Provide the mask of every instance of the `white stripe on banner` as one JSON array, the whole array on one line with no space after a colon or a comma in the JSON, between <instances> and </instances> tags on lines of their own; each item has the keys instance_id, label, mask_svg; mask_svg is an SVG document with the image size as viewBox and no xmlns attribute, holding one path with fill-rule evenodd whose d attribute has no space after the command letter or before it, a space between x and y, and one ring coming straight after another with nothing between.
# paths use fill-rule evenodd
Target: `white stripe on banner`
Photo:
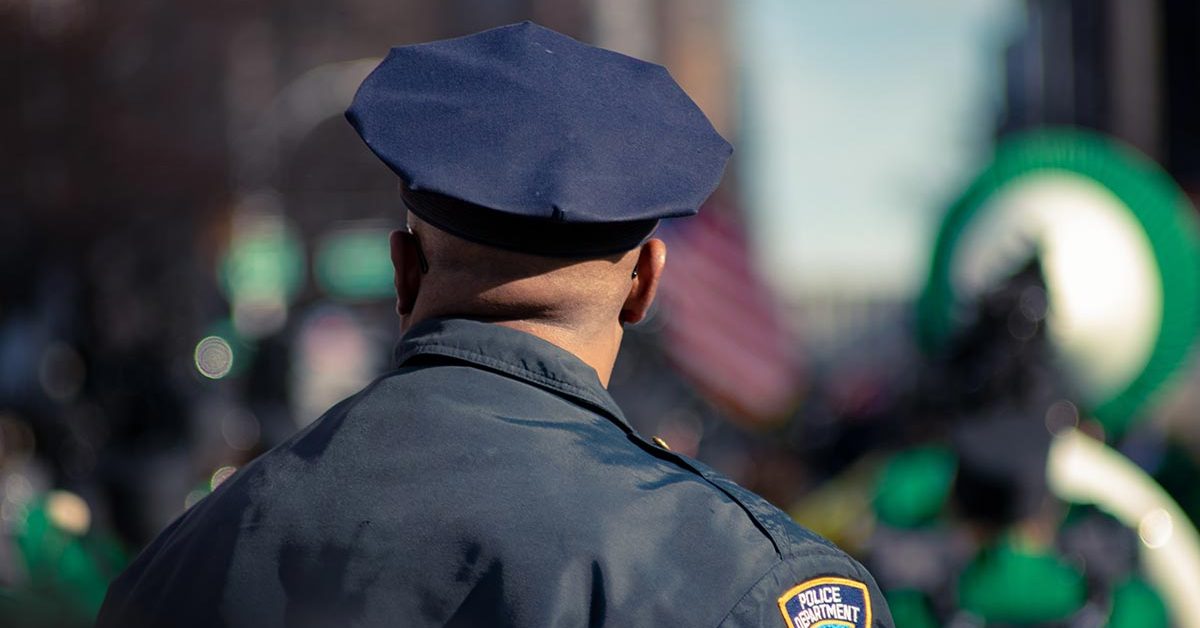
<instances>
[{"instance_id":1,"label":"white stripe on banner","mask_svg":"<svg viewBox=\"0 0 1200 628\"><path fill-rule=\"evenodd\" d=\"M752 426L767 424L785 417L793 408L803 385L803 371L797 344L781 320L776 301L752 265L744 233L721 207L709 204L697 217L673 223L661 233L668 244L668 263L660 290L663 304L665 352L673 364L703 394L733 417Z\"/></svg>"}]
</instances>

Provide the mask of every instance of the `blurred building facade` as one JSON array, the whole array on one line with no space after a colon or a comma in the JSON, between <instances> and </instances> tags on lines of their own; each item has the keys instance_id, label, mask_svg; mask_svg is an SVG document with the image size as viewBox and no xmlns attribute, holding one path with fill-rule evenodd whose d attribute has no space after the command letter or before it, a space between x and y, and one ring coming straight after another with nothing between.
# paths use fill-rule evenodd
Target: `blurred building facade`
<instances>
[{"instance_id":1,"label":"blurred building facade","mask_svg":"<svg viewBox=\"0 0 1200 628\"><path fill-rule=\"evenodd\" d=\"M999 126L1000 134L1046 125L1073 125L1104 132L1127 142L1161 164L1192 194L1200 187L1200 90L1194 81L1200 67L1200 5L1184 0L1027 0L1028 30L1006 53L1007 106Z\"/></svg>"}]
</instances>

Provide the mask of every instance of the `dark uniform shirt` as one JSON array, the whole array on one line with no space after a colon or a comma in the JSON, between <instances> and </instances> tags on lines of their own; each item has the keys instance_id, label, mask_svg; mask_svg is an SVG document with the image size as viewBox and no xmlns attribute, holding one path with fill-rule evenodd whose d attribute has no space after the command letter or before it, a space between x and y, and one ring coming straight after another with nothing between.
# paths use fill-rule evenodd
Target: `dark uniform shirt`
<instances>
[{"instance_id":1,"label":"dark uniform shirt","mask_svg":"<svg viewBox=\"0 0 1200 628\"><path fill-rule=\"evenodd\" d=\"M828 542L794 524L783 512L700 463L652 444L633 432L592 369L569 353L532 335L497 325L465 320L435 320L416 325L397 347L398 368L335 407L302 432L241 470L168 527L111 586L98 623L100 627L159 626L788 626L780 596L797 589L790 612L802 621L842 617L844 626L892 626L885 602L866 570Z\"/></svg>"}]
</instances>

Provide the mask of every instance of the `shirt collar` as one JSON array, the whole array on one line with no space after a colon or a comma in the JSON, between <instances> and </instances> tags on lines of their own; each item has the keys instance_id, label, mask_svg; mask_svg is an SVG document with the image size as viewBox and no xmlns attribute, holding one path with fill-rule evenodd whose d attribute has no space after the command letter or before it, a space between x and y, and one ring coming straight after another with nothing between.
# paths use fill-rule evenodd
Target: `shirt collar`
<instances>
[{"instance_id":1,"label":"shirt collar","mask_svg":"<svg viewBox=\"0 0 1200 628\"><path fill-rule=\"evenodd\" d=\"M398 367L417 355L435 355L453 358L495 371L540 387L602 412L614 420L626 431L632 430L623 414L606 389L602 386L594 369L569 352L536 336L501 325L466 319L431 319L416 324L402 337L395 351L395 362Z\"/></svg>"}]
</instances>

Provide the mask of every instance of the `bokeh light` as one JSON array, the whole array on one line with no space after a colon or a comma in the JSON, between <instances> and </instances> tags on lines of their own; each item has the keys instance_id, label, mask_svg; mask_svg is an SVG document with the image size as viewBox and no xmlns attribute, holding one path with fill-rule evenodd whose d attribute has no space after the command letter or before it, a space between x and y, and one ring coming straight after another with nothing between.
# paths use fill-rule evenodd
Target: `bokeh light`
<instances>
[{"instance_id":1,"label":"bokeh light","mask_svg":"<svg viewBox=\"0 0 1200 628\"><path fill-rule=\"evenodd\" d=\"M222 466L215 470L210 479L210 489L215 490L225 481L237 472L237 467L230 465L226 466Z\"/></svg>"},{"instance_id":2,"label":"bokeh light","mask_svg":"<svg viewBox=\"0 0 1200 628\"><path fill-rule=\"evenodd\" d=\"M209 379L220 379L229 374L234 364L234 355L232 347L228 341L218 336L209 336L200 340L196 345L194 352L194 363L198 372Z\"/></svg>"},{"instance_id":3,"label":"bokeh light","mask_svg":"<svg viewBox=\"0 0 1200 628\"><path fill-rule=\"evenodd\" d=\"M87 533L90 528L92 519L91 511L86 502L76 494L63 490L54 490L49 493L46 499L46 511L51 522L59 528L74 535L81 536Z\"/></svg>"},{"instance_id":4,"label":"bokeh light","mask_svg":"<svg viewBox=\"0 0 1200 628\"><path fill-rule=\"evenodd\" d=\"M261 432L259 420L248 411L233 410L222 416L220 427L221 434L226 444L233 450L243 452L252 450L259 441Z\"/></svg>"},{"instance_id":5,"label":"bokeh light","mask_svg":"<svg viewBox=\"0 0 1200 628\"><path fill-rule=\"evenodd\" d=\"M1047 410L1045 414L1045 424L1048 431L1052 434L1056 434L1063 431L1077 427L1079 423L1079 412L1077 407L1069 400L1061 399L1052 403Z\"/></svg>"},{"instance_id":6,"label":"bokeh light","mask_svg":"<svg viewBox=\"0 0 1200 628\"><path fill-rule=\"evenodd\" d=\"M1170 541L1174 528L1171 515L1165 510L1161 508L1156 508L1144 516L1139 522L1137 528L1139 537L1146 546L1152 549L1157 549L1163 547Z\"/></svg>"},{"instance_id":7,"label":"bokeh light","mask_svg":"<svg viewBox=\"0 0 1200 628\"><path fill-rule=\"evenodd\" d=\"M194 489L187 494L184 501L184 508L189 509L206 496L211 493L211 489L205 488L200 488Z\"/></svg>"}]
</instances>

